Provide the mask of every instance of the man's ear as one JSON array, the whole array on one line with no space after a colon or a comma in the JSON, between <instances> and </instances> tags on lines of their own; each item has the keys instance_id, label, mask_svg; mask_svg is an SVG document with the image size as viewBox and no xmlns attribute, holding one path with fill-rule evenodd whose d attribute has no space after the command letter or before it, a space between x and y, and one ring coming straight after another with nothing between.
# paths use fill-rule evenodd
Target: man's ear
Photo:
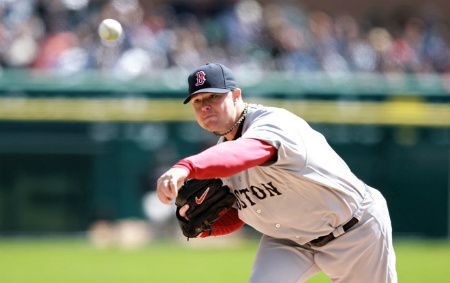
<instances>
[{"instance_id":1,"label":"man's ear","mask_svg":"<svg viewBox=\"0 0 450 283\"><path fill-rule=\"evenodd\" d=\"M236 102L240 100L241 98L241 89L239 88L234 88L236 89L232 90L232 97L234 102Z\"/></svg>"}]
</instances>

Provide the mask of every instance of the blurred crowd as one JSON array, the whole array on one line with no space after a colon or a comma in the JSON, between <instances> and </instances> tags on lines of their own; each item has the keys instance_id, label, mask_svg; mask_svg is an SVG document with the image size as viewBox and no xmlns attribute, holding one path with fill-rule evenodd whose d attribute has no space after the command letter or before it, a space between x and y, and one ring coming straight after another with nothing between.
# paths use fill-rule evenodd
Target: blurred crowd
<instances>
[{"instance_id":1,"label":"blurred crowd","mask_svg":"<svg viewBox=\"0 0 450 283\"><path fill-rule=\"evenodd\" d=\"M263 70L345 72L353 71L368 72L442 73L450 71L450 45L448 39L450 27L438 17L416 13L386 21L367 18L362 22L349 15L333 15L320 11L308 11L290 1L283 2L246 0L212 1L148 1L144 3L137 0L0 0L0 69L25 68L42 69L68 73L74 73L90 69L108 69L130 75L146 74L172 68L189 69L209 61L219 61L232 67ZM123 24L124 36L117 42L105 42L98 37L97 30L98 25L103 18L115 18Z\"/></svg>"}]
</instances>

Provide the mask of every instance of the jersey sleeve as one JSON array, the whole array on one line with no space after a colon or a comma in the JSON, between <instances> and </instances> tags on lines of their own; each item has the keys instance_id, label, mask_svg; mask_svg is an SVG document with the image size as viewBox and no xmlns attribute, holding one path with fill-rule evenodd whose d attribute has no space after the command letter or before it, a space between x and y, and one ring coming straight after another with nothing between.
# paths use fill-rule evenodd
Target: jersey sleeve
<instances>
[{"instance_id":1,"label":"jersey sleeve","mask_svg":"<svg viewBox=\"0 0 450 283\"><path fill-rule=\"evenodd\" d=\"M276 163L270 165L283 167L285 169L298 170L306 166L308 157L306 148L302 134L302 129L309 127L306 122L295 115L285 110L277 108L264 108L264 110L257 110L248 118L252 119L244 129L242 138L249 139L258 139L274 146L277 150Z\"/></svg>"}]
</instances>

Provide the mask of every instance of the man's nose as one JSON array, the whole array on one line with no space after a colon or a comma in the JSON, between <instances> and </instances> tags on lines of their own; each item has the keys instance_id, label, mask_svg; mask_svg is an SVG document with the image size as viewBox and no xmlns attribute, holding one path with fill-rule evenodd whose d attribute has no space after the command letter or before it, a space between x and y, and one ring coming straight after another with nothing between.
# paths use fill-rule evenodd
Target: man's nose
<instances>
[{"instance_id":1,"label":"man's nose","mask_svg":"<svg viewBox=\"0 0 450 283\"><path fill-rule=\"evenodd\" d=\"M211 106L209 102L204 100L202 101L201 110L203 111L207 111L211 110Z\"/></svg>"}]
</instances>

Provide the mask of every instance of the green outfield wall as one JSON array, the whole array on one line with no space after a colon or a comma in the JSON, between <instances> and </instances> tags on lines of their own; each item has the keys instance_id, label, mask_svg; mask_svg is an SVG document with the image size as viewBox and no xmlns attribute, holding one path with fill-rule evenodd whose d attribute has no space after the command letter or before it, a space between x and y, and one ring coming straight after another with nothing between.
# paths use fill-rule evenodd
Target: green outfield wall
<instances>
[{"instance_id":1,"label":"green outfield wall","mask_svg":"<svg viewBox=\"0 0 450 283\"><path fill-rule=\"evenodd\" d=\"M22 234L84 231L96 220L105 219L114 220L132 217L144 217L142 209L142 196L153 189L158 175L180 158L197 152L215 143L216 138L200 129L193 120L192 110L181 102L185 94L184 72L167 72L148 77L126 78L104 73L89 73L74 75L39 73L17 71L0 74L0 234ZM286 108L306 119L313 127L322 132L360 178L383 192L389 203L395 234L400 236L449 237L450 112L450 96L448 78L440 76L379 76L368 74L289 74L273 73L239 77L247 101Z\"/></svg>"}]
</instances>

